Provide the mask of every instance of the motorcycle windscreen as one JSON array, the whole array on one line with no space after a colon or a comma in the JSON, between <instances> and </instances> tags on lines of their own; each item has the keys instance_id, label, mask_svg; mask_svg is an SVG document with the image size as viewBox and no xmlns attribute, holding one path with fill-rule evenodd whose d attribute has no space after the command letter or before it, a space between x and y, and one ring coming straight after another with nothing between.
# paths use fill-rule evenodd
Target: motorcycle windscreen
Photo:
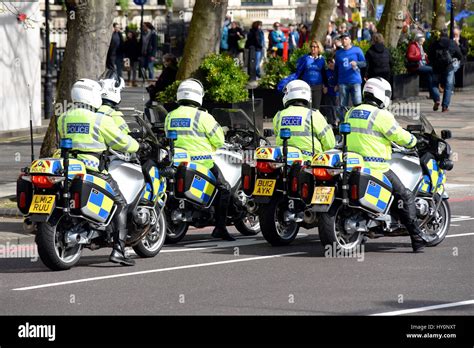
<instances>
[{"instance_id":1,"label":"motorcycle windscreen","mask_svg":"<svg viewBox=\"0 0 474 348\"><path fill-rule=\"evenodd\" d=\"M392 197L392 184L382 172L372 170L368 168L363 168L360 170L355 170L351 172L349 180L350 192L350 205L362 207L374 213L385 213Z\"/></svg>"}]
</instances>

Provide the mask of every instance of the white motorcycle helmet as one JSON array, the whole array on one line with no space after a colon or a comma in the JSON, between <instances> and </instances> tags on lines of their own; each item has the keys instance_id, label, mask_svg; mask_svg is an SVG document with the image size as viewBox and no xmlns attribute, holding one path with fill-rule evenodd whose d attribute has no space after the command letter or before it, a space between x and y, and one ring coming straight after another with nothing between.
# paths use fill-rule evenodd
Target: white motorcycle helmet
<instances>
[{"instance_id":1,"label":"white motorcycle helmet","mask_svg":"<svg viewBox=\"0 0 474 348\"><path fill-rule=\"evenodd\" d=\"M204 89L202 83L195 79L187 79L180 83L177 92L177 99L178 103L184 101L188 101L196 103L200 106L202 105L204 93Z\"/></svg>"},{"instance_id":2,"label":"white motorcycle helmet","mask_svg":"<svg viewBox=\"0 0 474 348\"><path fill-rule=\"evenodd\" d=\"M80 79L73 84L71 91L71 98L74 103L81 103L92 107L98 109L102 104L101 91L101 87L99 83L93 80L89 79Z\"/></svg>"},{"instance_id":3,"label":"white motorcycle helmet","mask_svg":"<svg viewBox=\"0 0 474 348\"><path fill-rule=\"evenodd\" d=\"M119 78L115 72L111 70L108 70L102 74L99 80L99 84L101 85L102 89L102 100L108 100L118 105L121 101L121 90L125 87L125 83L123 78Z\"/></svg>"},{"instance_id":4,"label":"white motorcycle helmet","mask_svg":"<svg viewBox=\"0 0 474 348\"><path fill-rule=\"evenodd\" d=\"M380 108L384 109L388 108L391 102L392 90L390 83L384 79L380 77L376 77L374 78L370 78L365 84L363 89L363 93L364 99L368 98L375 102Z\"/></svg>"},{"instance_id":5,"label":"white motorcycle helmet","mask_svg":"<svg viewBox=\"0 0 474 348\"><path fill-rule=\"evenodd\" d=\"M311 89L309 85L305 81L299 80L293 80L286 85L283 91L284 95L283 100L284 107L287 107L287 105L290 101L299 100L303 100L307 102L309 107L311 104Z\"/></svg>"}]
</instances>

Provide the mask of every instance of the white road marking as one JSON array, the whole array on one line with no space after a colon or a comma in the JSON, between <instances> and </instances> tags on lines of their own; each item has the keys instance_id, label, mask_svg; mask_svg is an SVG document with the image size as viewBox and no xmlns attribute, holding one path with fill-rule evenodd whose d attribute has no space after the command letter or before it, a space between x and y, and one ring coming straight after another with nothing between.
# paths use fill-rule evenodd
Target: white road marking
<instances>
[{"instance_id":1,"label":"white road marking","mask_svg":"<svg viewBox=\"0 0 474 348\"><path fill-rule=\"evenodd\" d=\"M61 282L43 284L39 285L19 288L11 289L17 291L33 290L35 289L53 287L72 284L81 283L100 280L117 278L131 276L154 273L165 272L184 269L196 268L235 263L253 261L275 258L289 256L307 254L306 252L293 252L295 253L277 254L264 256L230 260L206 263L198 264L193 264L181 266L157 269L148 270L135 272L125 273L103 276L73 280Z\"/></svg>"},{"instance_id":2,"label":"white road marking","mask_svg":"<svg viewBox=\"0 0 474 348\"><path fill-rule=\"evenodd\" d=\"M461 306L470 305L474 305L474 300L466 300L468 301L464 301L444 304L422 307L410 309L395 311L381 313L371 314L371 316L392 316L408 314L422 312L439 309L446 308Z\"/></svg>"},{"instance_id":3,"label":"white road marking","mask_svg":"<svg viewBox=\"0 0 474 348\"><path fill-rule=\"evenodd\" d=\"M444 238L458 237L465 236L474 235L474 233L465 233L461 234L454 234L448 235Z\"/></svg>"},{"instance_id":4,"label":"white road marking","mask_svg":"<svg viewBox=\"0 0 474 348\"><path fill-rule=\"evenodd\" d=\"M451 227L458 227L461 225L454 224L450 224Z\"/></svg>"}]
</instances>

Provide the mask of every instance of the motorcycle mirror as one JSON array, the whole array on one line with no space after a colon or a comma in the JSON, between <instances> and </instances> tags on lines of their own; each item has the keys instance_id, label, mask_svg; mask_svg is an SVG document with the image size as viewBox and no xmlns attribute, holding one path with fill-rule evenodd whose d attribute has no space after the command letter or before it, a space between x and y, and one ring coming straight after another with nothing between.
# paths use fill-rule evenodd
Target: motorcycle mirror
<instances>
[{"instance_id":1,"label":"motorcycle mirror","mask_svg":"<svg viewBox=\"0 0 474 348\"><path fill-rule=\"evenodd\" d=\"M339 126L339 130L340 134L350 134L351 132L351 127L350 123L341 123Z\"/></svg>"},{"instance_id":2,"label":"motorcycle mirror","mask_svg":"<svg viewBox=\"0 0 474 348\"><path fill-rule=\"evenodd\" d=\"M280 138L284 140L287 139L291 138L291 130L288 128L284 128L280 130Z\"/></svg>"},{"instance_id":3,"label":"motorcycle mirror","mask_svg":"<svg viewBox=\"0 0 474 348\"><path fill-rule=\"evenodd\" d=\"M172 140L176 140L177 138L177 132L173 130L171 130L167 132L167 138Z\"/></svg>"},{"instance_id":4,"label":"motorcycle mirror","mask_svg":"<svg viewBox=\"0 0 474 348\"><path fill-rule=\"evenodd\" d=\"M450 130L442 130L441 133L441 137L443 140L450 139L452 138L452 134Z\"/></svg>"},{"instance_id":5,"label":"motorcycle mirror","mask_svg":"<svg viewBox=\"0 0 474 348\"><path fill-rule=\"evenodd\" d=\"M267 128L266 127L263 131L264 137L270 137L274 136L274 132L273 129Z\"/></svg>"}]
</instances>

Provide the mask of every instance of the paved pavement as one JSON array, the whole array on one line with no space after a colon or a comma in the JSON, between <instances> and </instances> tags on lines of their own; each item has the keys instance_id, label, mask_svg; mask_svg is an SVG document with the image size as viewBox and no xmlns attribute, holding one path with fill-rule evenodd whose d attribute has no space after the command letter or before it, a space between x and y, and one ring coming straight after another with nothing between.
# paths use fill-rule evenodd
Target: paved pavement
<instances>
[{"instance_id":1,"label":"paved pavement","mask_svg":"<svg viewBox=\"0 0 474 348\"><path fill-rule=\"evenodd\" d=\"M316 230L302 230L293 245L278 248L269 246L262 237L241 237L233 227L230 231L239 238L236 242L222 242L210 238L210 229L193 229L182 243L174 246L165 246L159 255L152 259L138 259L135 267L127 268L118 267L108 262L109 249L93 251L86 250L78 266L66 272L50 272L37 257L33 235L23 230L21 219L0 218L0 295L0 314L63 314L70 315L93 314L267 314L326 315L349 314L361 315L387 313L391 314L442 315L474 315L474 285L473 250L474 190L473 139L474 121L471 116L474 103L471 90L455 93L450 113L433 112L429 100L420 100L421 111L427 113L437 131L447 128L454 132L450 143L456 153L455 169L448 174L449 188L453 218L449 235L443 243L420 254L412 255L408 237L384 238L368 241L364 253L354 258L326 258ZM27 138L15 139L0 137L0 186L0 194L9 195L20 167L29 164L29 146ZM139 106L142 101L142 91L136 89L125 95L124 106ZM39 136L35 141L37 151L42 140ZM22 156L18 162L14 156L17 151Z\"/></svg>"}]
</instances>

